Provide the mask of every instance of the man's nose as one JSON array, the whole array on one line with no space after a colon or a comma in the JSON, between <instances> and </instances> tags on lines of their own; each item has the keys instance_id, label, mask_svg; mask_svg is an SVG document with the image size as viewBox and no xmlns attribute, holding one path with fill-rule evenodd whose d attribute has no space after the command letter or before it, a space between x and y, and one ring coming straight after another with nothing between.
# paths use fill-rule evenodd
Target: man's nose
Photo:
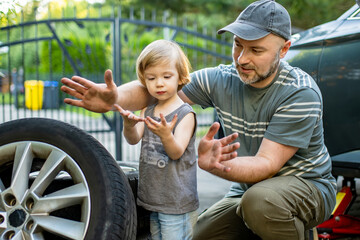
<instances>
[{"instance_id":1,"label":"man's nose","mask_svg":"<svg viewBox=\"0 0 360 240\"><path fill-rule=\"evenodd\" d=\"M238 63L241 64L245 64L249 62L249 58L248 54L249 55L247 51L244 48L240 53L237 59Z\"/></svg>"}]
</instances>

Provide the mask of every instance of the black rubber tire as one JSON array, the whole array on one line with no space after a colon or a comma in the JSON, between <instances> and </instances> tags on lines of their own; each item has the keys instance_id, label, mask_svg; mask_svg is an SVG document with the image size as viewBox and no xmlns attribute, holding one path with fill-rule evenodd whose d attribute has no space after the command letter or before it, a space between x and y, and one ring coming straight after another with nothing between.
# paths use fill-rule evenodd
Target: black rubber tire
<instances>
[{"instance_id":1,"label":"black rubber tire","mask_svg":"<svg viewBox=\"0 0 360 240\"><path fill-rule=\"evenodd\" d=\"M137 240L151 240L150 227L150 211L147 210L140 206L137 206ZM137 193L139 174L139 166L137 162L124 162L118 161L119 166L122 167L127 167L131 168L131 171L124 171L127 177L133 193L134 194L134 198L137 199Z\"/></svg>"},{"instance_id":2,"label":"black rubber tire","mask_svg":"<svg viewBox=\"0 0 360 240\"><path fill-rule=\"evenodd\" d=\"M12 143L22 141L31 141L44 143L54 146L67 154L76 162L84 175L87 183L90 194L90 212L90 216L84 240L112 240L125 239L127 240L136 239L137 219L136 214L136 204L127 178L116 162L106 149L94 138L86 132L66 123L51 119L37 118L28 118L7 122L0 125L0 147ZM4 174L7 169L12 169L13 162L4 160L4 156L0 156L0 177L4 185L10 182L10 179L3 179L10 175Z\"/></svg>"}]
</instances>

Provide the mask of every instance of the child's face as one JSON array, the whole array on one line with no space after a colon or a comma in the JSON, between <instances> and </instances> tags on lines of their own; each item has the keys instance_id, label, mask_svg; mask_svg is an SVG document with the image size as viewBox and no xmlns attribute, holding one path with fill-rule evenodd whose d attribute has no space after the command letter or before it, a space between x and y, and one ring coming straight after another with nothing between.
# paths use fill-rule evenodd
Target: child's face
<instances>
[{"instance_id":1,"label":"child's face","mask_svg":"<svg viewBox=\"0 0 360 240\"><path fill-rule=\"evenodd\" d=\"M149 92L152 96L156 98L160 101L164 101L176 96L179 83L180 83L179 79L179 75L177 70L175 66L175 61L171 61L165 63L157 64L154 66L147 67L144 72L146 86Z\"/></svg>"}]
</instances>

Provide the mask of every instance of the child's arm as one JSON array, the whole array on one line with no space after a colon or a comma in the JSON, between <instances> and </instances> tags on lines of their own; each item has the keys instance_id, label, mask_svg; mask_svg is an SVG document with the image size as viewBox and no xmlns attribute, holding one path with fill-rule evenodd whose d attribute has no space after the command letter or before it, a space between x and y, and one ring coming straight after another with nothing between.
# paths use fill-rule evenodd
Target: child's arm
<instances>
[{"instance_id":1,"label":"child's arm","mask_svg":"<svg viewBox=\"0 0 360 240\"><path fill-rule=\"evenodd\" d=\"M121 115L123 119L123 133L125 138L129 144L133 145L138 143L141 139L143 135L144 129L144 122L143 124L144 118L143 119L144 113L144 108L141 112L141 116L139 117L134 114L130 111L122 109L119 105L115 104L114 107L118 110Z\"/></svg>"},{"instance_id":2,"label":"child's arm","mask_svg":"<svg viewBox=\"0 0 360 240\"><path fill-rule=\"evenodd\" d=\"M176 114L171 122L167 123L163 114L160 114L161 122L157 122L148 116L145 120L145 122L150 130L154 133L159 136L161 140L165 150L167 154L171 159L176 160L182 156L185 151L194 132L195 128L195 116L193 113L189 113L180 121L173 135L172 131L177 121L177 116Z\"/></svg>"}]
</instances>

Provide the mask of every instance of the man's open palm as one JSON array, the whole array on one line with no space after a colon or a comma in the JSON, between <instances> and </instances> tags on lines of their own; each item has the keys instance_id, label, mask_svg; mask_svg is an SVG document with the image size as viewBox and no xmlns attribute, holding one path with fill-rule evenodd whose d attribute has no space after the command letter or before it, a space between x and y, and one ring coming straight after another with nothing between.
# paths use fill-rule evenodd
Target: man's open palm
<instances>
[{"instance_id":1,"label":"man's open palm","mask_svg":"<svg viewBox=\"0 0 360 240\"><path fill-rule=\"evenodd\" d=\"M199 167L205 170L210 172L215 169L218 169L224 171L230 171L230 168L225 165L221 162L233 159L238 155L236 151L240 146L239 142L231 143L236 139L238 135L237 133L234 133L221 139L214 139L215 135L219 129L220 125L219 123L214 123L210 128L207 134L200 140L198 148L198 161Z\"/></svg>"},{"instance_id":2,"label":"man's open palm","mask_svg":"<svg viewBox=\"0 0 360 240\"><path fill-rule=\"evenodd\" d=\"M64 99L64 102L71 105L84 108L91 111L101 113L106 112L112 110L113 105L116 103L118 97L117 88L116 84L114 83L111 70L107 70L104 75L104 79L105 83L99 84L93 82L84 78L78 76L74 76L70 79L66 78L62 78L61 81L64 84L61 88L62 91L78 99L78 100L73 99L69 98Z\"/></svg>"}]
</instances>

